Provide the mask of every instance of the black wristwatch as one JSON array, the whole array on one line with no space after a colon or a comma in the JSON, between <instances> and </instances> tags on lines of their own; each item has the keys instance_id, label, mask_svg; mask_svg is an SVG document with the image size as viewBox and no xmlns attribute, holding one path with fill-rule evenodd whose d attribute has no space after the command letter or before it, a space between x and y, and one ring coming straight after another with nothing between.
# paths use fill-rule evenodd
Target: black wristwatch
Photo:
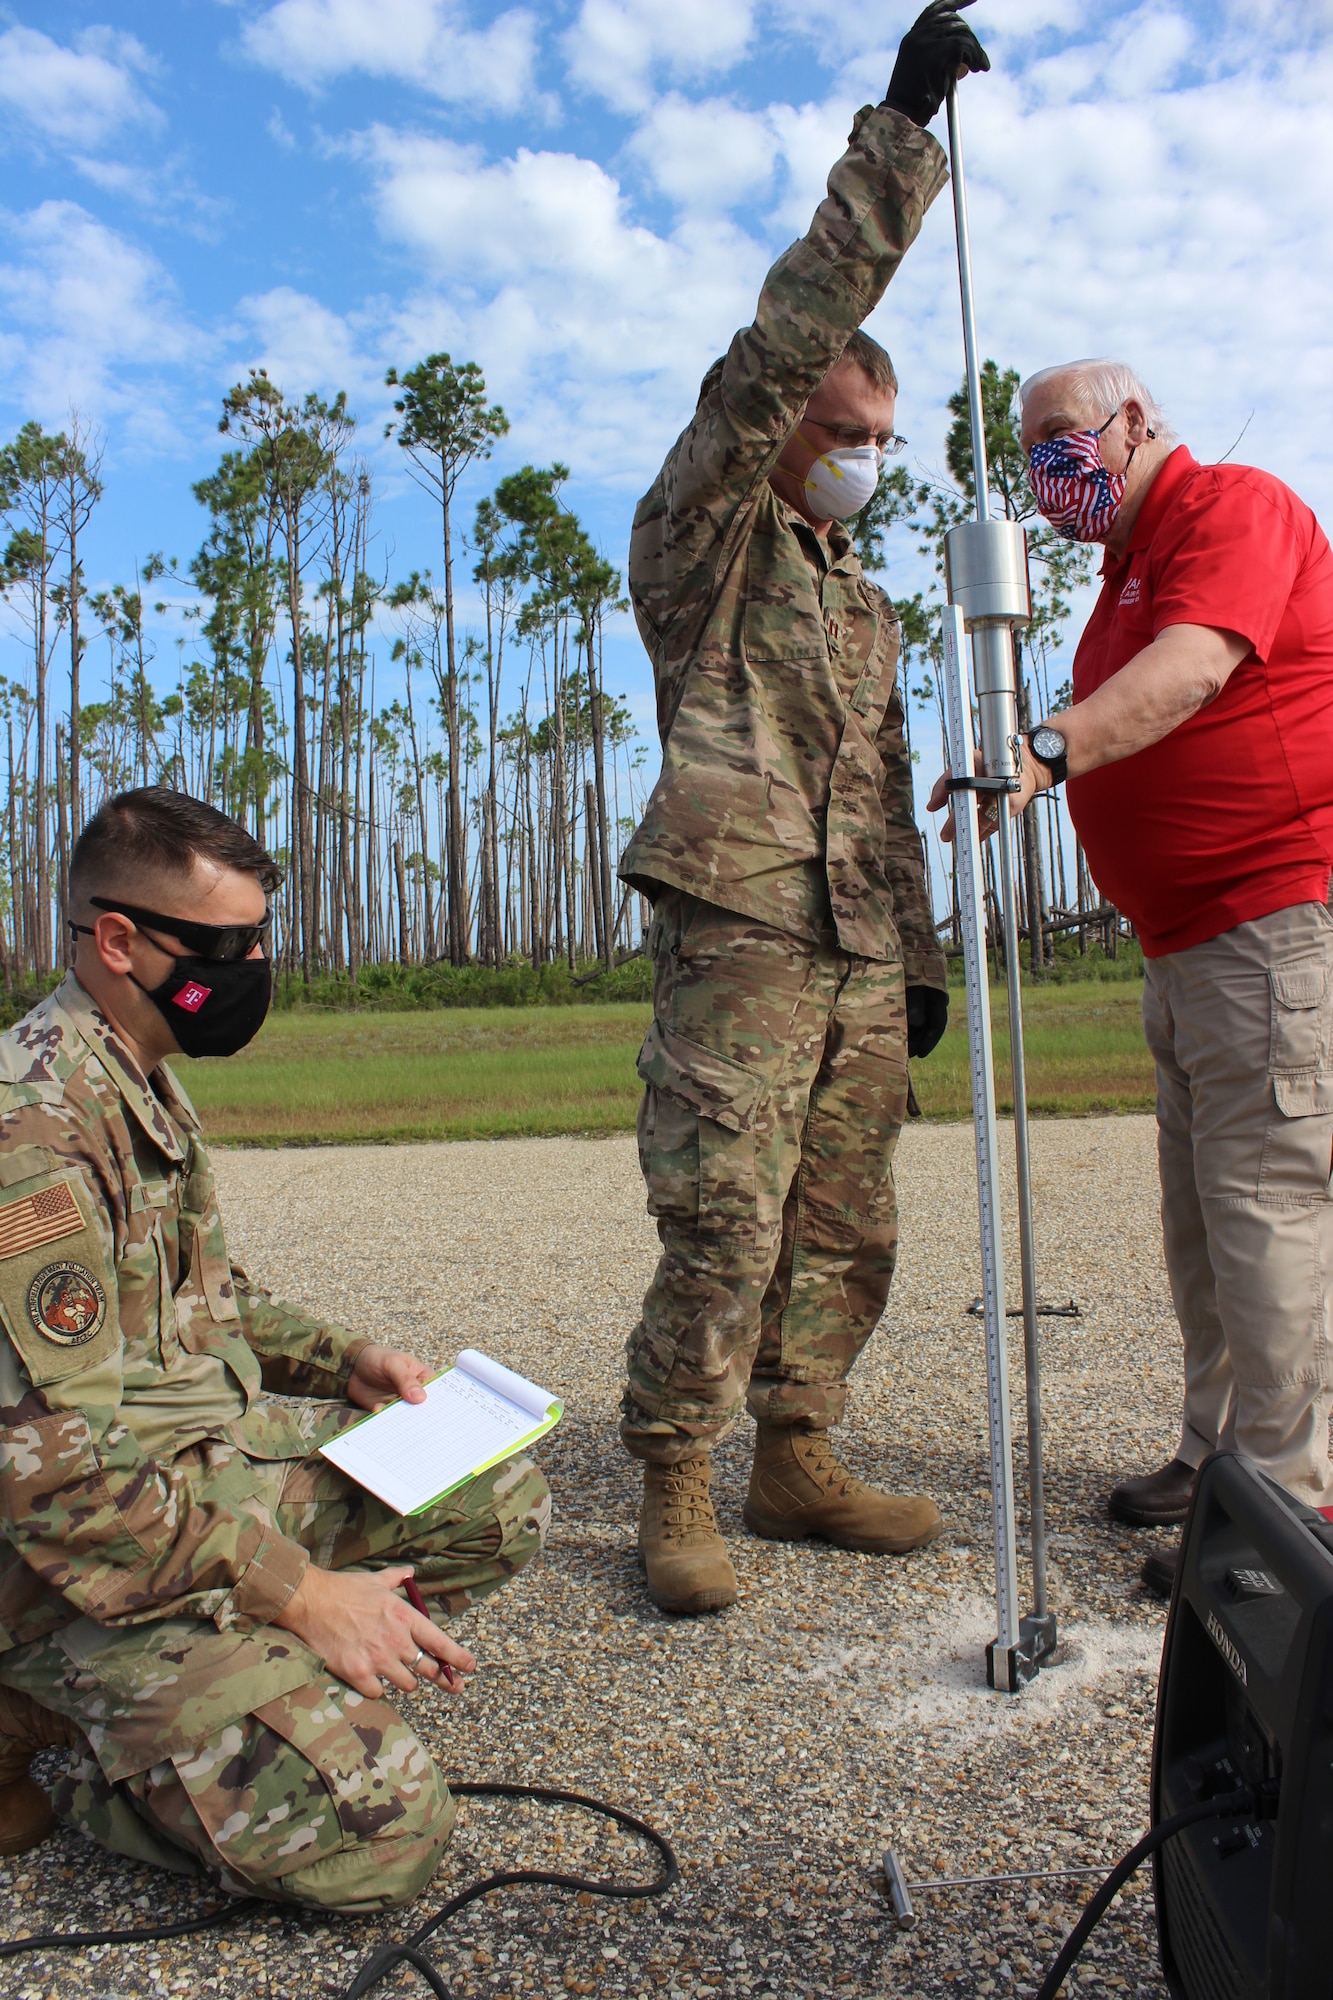
<instances>
[{"instance_id":1,"label":"black wristwatch","mask_svg":"<svg viewBox=\"0 0 1333 2000\"><path fill-rule=\"evenodd\" d=\"M1052 787L1065 782L1068 776L1067 751L1067 741L1059 731L1045 723L1027 733L1025 738L1035 758L1050 770Z\"/></svg>"}]
</instances>

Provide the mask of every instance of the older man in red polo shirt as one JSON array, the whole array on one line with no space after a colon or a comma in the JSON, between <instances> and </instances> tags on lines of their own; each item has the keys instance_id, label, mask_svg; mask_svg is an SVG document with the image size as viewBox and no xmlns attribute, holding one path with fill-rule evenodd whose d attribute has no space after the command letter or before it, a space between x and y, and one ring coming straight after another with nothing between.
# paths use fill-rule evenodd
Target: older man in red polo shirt
<instances>
[{"instance_id":1,"label":"older man in red polo shirt","mask_svg":"<svg viewBox=\"0 0 1333 2000\"><path fill-rule=\"evenodd\" d=\"M1113 1516L1139 1526L1183 1520L1197 1466L1219 1444L1237 1447L1310 1505L1332 1502L1330 1295L1333 1284L1333 920L1328 905L1333 843L1333 552L1311 509L1277 478L1245 465L1200 465L1174 437L1148 391L1124 364L1090 360L1041 371L1021 388L1023 439L1041 512L1067 537L1104 545L1103 588L1073 661L1073 705L1031 733L1017 810L1037 791L1068 778L1068 805L1098 887L1134 921L1145 953L1144 1025L1156 1066L1162 1212L1167 1266L1184 1345L1184 1413L1177 1453L1160 1471L1123 1480L1108 1497ZM1144 1564L1145 1584L1169 1592L1177 1551L1161 1550Z\"/></svg>"}]
</instances>

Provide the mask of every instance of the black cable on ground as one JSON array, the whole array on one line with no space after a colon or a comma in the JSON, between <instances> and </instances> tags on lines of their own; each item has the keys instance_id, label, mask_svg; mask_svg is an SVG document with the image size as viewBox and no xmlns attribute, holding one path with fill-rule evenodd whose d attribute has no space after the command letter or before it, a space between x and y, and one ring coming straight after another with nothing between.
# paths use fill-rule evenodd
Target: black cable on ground
<instances>
[{"instance_id":1,"label":"black cable on ground","mask_svg":"<svg viewBox=\"0 0 1333 2000\"><path fill-rule=\"evenodd\" d=\"M496 1889L517 1884L542 1885L607 1897L631 1899L658 1897L671 1889L679 1878L679 1861L666 1837L628 1812L582 1795L557 1789L514 1784L477 1782L450 1784L454 1796L534 1798L550 1803L572 1805L609 1819L648 1842L663 1857L663 1871L647 1883L623 1883L542 1870L505 1871L482 1879L450 1900L403 1943L384 1946L367 1961L344 1992L341 2000L359 2000L400 1964L410 1964L421 1973L440 2000L452 2000L449 1989L431 1960L420 1950L423 1942L467 1905Z\"/></svg>"},{"instance_id":2,"label":"black cable on ground","mask_svg":"<svg viewBox=\"0 0 1333 2000\"><path fill-rule=\"evenodd\" d=\"M1247 1788L1190 1807L1159 1823L1119 1861L1089 1901L1061 1949L1035 2000L1055 2000L1072 1966L1121 1887L1148 1857L1182 1830L1207 1819L1229 1817L1255 1818L1260 1806L1254 1790Z\"/></svg>"},{"instance_id":3,"label":"black cable on ground","mask_svg":"<svg viewBox=\"0 0 1333 2000\"><path fill-rule=\"evenodd\" d=\"M0 1958L42 1950L162 1941L201 1931L262 1907L273 1908L254 1896L241 1899L231 1899L203 1916L170 1924L135 1930L40 1934L0 1943Z\"/></svg>"},{"instance_id":4,"label":"black cable on ground","mask_svg":"<svg viewBox=\"0 0 1333 2000\"><path fill-rule=\"evenodd\" d=\"M615 1822L656 1849L665 1864L660 1874L645 1883L605 1880L542 1870L508 1870L481 1879L454 1897L405 1941L380 1947L356 1974L341 2000L360 2000L401 1964L413 1966L440 2000L452 2000L450 1990L435 1963L423 1949L424 1941L466 1906L496 1889L517 1884L543 1885L610 1898L639 1899L664 1895L679 1880L679 1862L669 1841L650 1825L620 1808L582 1795L557 1789L500 1782L458 1782L449 1787L454 1796L525 1798L574 1806ZM264 1898L249 1897L228 1901L201 1917L136 1930L40 1934L0 1943L0 1958L56 1949L156 1942L189 1935L262 1909L271 1914L283 1907Z\"/></svg>"}]
</instances>

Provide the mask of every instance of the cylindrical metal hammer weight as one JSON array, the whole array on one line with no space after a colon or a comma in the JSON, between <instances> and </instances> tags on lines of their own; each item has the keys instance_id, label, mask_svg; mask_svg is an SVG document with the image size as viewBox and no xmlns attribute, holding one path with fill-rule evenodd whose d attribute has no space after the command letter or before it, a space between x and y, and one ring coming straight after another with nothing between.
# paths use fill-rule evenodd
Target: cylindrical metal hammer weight
<instances>
[{"instance_id":1,"label":"cylindrical metal hammer weight","mask_svg":"<svg viewBox=\"0 0 1333 2000\"><path fill-rule=\"evenodd\" d=\"M960 606L972 644L974 689L978 705L983 762L986 777L1010 777L1016 775L1017 698L1014 626L1031 621L1031 600L1025 535L1020 523L990 518L960 525L949 532L945 544L946 581L949 601Z\"/></svg>"}]
</instances>

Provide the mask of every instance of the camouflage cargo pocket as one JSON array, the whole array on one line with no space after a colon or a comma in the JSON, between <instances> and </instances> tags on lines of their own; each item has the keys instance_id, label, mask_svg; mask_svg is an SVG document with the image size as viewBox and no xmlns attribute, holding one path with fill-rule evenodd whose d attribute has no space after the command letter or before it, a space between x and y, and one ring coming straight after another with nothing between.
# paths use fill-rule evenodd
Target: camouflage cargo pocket
<instances>
[{"instance_id":1,"label":"camouflage cargo pocket","mask_svg":"<svg viewBox=\"0 0 1333 2000\"><path fill-rule=\"evenodd\" d=\"M697 1044L655 1020L639 1055L638 1069L647 1086L639 1118L639 1148L651 1215L696 1228L700 1235L729 1235L756 1230L756 1176L754 1122L764 1087L763 1078L739 1063Z\"/></svg>"},{"instance_id":2,"label":"camouflage cargo pocket","mask_svg":"<svg viewBox=\"0 0 1333 2000\"><path fill-rule=\"evenodd\" d=\"M245 1880L267 1882L385 1836L433 1826L447 1836L454 1806L428 1751L387 1700L367 1700L330 1675L267 1702L189 1753L178 1753L147 1774L145 1801L153 1818L173 1833L186 1831L185 1800L217 1855Z\"/></svg>"}]
</instances>

